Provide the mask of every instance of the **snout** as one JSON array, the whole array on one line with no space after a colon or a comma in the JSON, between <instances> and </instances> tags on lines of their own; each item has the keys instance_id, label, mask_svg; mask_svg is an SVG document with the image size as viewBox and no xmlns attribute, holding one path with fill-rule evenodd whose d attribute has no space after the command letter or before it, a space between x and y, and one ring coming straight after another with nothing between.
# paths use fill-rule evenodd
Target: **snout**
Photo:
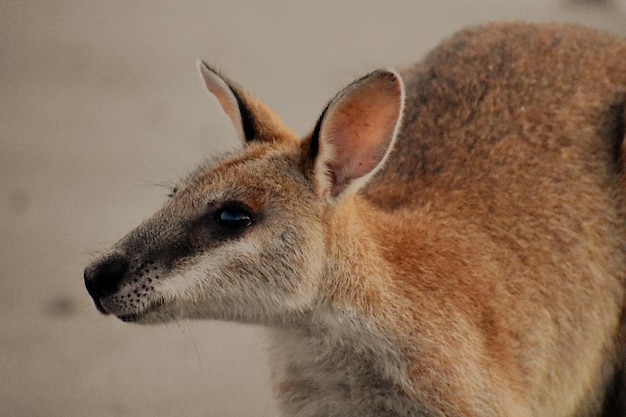
<instances>
[{"instance_id":1,"label":"snout","mask_svg":"<svg viewBox=\"0 0 626 417\"><path fill-rule=\"evenodd\" d=\"M125 255L121 253L115 253L91 263L84 271L84 278L86 289L94 301L98 310L104 314L110 314L104 308L100 300L117 292L129 269L129 262Z\"/></svg>"}]
</instances>

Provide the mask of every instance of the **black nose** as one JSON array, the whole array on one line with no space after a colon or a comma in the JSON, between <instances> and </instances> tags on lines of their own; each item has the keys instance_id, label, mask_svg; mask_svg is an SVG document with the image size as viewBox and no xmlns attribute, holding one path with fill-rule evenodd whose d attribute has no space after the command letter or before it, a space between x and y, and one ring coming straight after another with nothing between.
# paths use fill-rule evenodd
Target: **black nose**
<instances>
[{"instance_id":1,"label":"black nose","mask_svg":"<svg viewBox=\"0 0 626 417\"><path fill-rule=\"evenodd\" d=\"M117 255L90 266L85 269L84 274L85 285L87 290L94 300L113 294L117 291L129 267L129 261L122 255Z\"/></svg>"}]
</instances>

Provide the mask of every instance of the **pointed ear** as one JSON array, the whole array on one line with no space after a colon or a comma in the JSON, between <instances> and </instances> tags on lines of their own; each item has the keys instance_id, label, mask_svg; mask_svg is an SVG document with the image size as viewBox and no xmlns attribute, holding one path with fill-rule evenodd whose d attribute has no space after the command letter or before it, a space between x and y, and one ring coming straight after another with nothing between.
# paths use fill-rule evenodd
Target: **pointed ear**
<instances>
[{"instance_id":1,"label":"pointed ear","mask_svg":"<svg viewBox=\"0 0 626 417\"><path fill-rule=\"evenodd\" d=\"M239 87L218 72L202 61L198 61L198 66L202 77L207 88L217 99L224 111L231 120L239 138L244 143L252 140L256 136L255 123L252 113L242 98L242 93L238 92Z\"/></svg>"},{"instance_id":2,"label":"pointed ear","mask_svg":"<svg viewBox=\"0 0 626 417\"><path fill-rule=\"evenodd\" d=\"M254 141L267 142L296 141L297 137L274 113L269 107L204 62L199 60L198 64L202 78L208 90L216 97L222 108L231 120L239 138L244 143L249 143Z\"/></svg>"},{"instance_id":3,"label":"pointed ear","mask_svg":"<svg viewBox=\"0 0 626 417\"><path fill-rule=\"evenodd\" d=\"M392 147L399 129L404 105L404 87L400 77L395 71L378 70L354 82L338 94L329 104L319 120L308 143L308 157L313 163L314 182L320 195L336 199L359 189L381 168Z\"/></svg>"}]
</instances>

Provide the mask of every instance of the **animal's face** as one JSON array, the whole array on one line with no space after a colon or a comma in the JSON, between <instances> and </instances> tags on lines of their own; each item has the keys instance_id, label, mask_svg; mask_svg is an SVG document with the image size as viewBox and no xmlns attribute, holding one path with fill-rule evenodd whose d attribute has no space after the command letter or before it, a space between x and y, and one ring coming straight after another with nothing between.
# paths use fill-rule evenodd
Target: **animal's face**
<instances>
[{"instance_id":1,"label":"animal's face","mask_svg":"<svg viewBox=\"0 0 626 417\"><path fill-rule=\"evenodd\" d=\"M114 250L92 266L88 274L101 274L100 278L92 281L90 292L102 310L116 315L126 321L162 321L180 317L234 319L243 321L272 320L308 310L316 295L324 250L320 219L321 207L309 183L303 175L293 168L297 163L297 149L285 148L278 150L265 143L249 147L244 153L228 158L214 165L202 167L180 186L161 210L114 246Z\"/></svg>"},{"instance_id":2,"label":"animal's face","mask_svg":"<svg viewBox=\"0 0 626 417\"><path fill-rule=\"evenodd\" d=\"M301 141L274 116L268 108L208 68L202 67L205 81L233 122L244 144L241 151L216 163L203 166L182 183L162 209L129 234L85 270L85 283L100 312L113 314L125 321L157 322L180 318L209 318L270 323L292 321L310 310L317 300L324 274L328 234L325 229L327 215L337 202L350 196L382 163L395 137L402 108L403 91L401 82L395 73L379 71L354 83L332 101L312 133Z\"/></svg>"}]
</instances>

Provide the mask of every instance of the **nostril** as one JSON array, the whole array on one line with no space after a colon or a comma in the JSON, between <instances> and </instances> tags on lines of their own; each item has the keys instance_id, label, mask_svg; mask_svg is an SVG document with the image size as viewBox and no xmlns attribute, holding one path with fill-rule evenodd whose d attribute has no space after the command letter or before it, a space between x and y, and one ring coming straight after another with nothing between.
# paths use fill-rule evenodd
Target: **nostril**
<instances>
[{"instance_id":1,"label":"nostril","mask_svg":"<svg viewBox=\"0 0 626 417\"><path fill-rule=\"evenodd\" d=\"M104 297L115 293L119 288L119 286L127 272L129 267L129 261L124 257L120 256L116 256L86 269L84 273L85 285L90 295L94 298Z\"/></svg>"}]
</instances>

